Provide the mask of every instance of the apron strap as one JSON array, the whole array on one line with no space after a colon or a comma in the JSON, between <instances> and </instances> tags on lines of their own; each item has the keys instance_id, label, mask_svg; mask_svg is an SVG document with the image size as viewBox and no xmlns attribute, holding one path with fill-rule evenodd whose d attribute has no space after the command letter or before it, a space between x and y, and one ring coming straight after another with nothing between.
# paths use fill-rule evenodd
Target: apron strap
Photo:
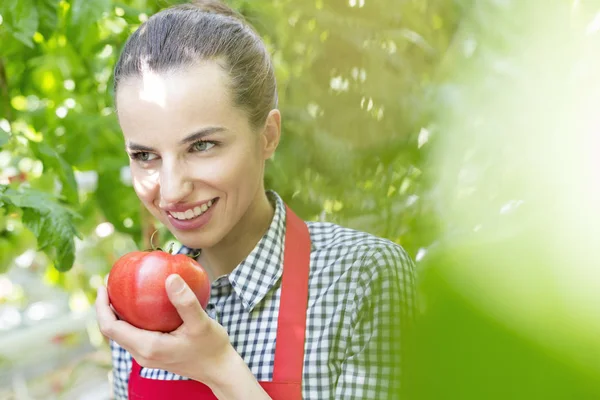
<instances>
[{"instance_id":1,"label":"apron strap","mask_svg":"<svg viewBox=\"0 0 600 400\"><path fill-rule=\"evenodd\" d=\"M132 365L132 369L130 374L137 377L138 376L140 375L141 371L141 367L133 357L131 357Z\"/></svg>"},{"instance_id":2,"label":"apron strap","mask_svg":"<svg viewBox=\"0 0 600 400\"><path fill-rule=\"evenodd\" d=\"M306 223L295 214L290 208L286 205L286 232L284 244L284 264L281 283L281 294L278 318L277 337L274 362L273 381L278 382L301 382L303 371L305 339L307 307L308 301L308 282L310 266L310 259L311 245L309 232Z\"/></svg>"}]
</instances>

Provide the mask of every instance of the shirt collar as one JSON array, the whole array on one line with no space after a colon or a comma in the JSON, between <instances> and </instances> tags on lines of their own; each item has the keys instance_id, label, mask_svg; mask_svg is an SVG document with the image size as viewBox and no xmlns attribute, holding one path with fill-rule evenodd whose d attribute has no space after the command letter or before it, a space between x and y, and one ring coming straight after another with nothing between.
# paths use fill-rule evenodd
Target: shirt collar
<instances>
[{"instance_id":1,"label":"shirt collar","mask_svg":"<svg viewBox=\"0 0 600 400\"><path fill-rule=\"evenodd\" d=\"M285 232L286 209L285 204L278 194L273 191L267 191L267 195L275 210L271 224L266 232L251 252L228 276L229 281L233 289L241 300L246 311L250 312L267 294L275 285L282 275L283 251Z\"/></svg>"}]
</instances>

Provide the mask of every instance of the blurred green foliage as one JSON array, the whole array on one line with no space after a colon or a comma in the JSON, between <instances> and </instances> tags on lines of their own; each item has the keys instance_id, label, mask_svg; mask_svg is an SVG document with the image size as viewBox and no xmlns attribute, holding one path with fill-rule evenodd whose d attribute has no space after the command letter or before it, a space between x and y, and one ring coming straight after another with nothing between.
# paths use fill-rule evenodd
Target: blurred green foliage
<instances>
[{"instance_id":1,"label":"blurred green foliage","mask_svg":"<svg viewBox=\"0 0 600 400\"><path fill-rule=\"evenodd\" d=\"M447 202L439 216L442 232L419 266L419 311L416 325L405 344L404 398L425 400L456 399L600 399L600 256L596 250L600 231L600 162L600 122L597 109L600 92L600 1L558 1L532 0L476 2L463 16L454 41L438 71L438 110L432 118L439 134L429 168L436 170L436 192Z\"/></svg>"},{"instance_id":2,"label":"blurred green foliage","mask_svg":"<svg viewBox=\"0 0 600 400\"><path fill-rule=\"evenodd\" d=\"M590 164L600 150L596 104L600 104L599 55L600 5L598 1L435 0L257 1L230 0L266 39L275 63L283 121L282 144L267 169L267 187L277 190L304 219L323 219L370 232L401 243L419 263L419 300L415 329L401 336L406 350L404 398L417 399L600 399L600 281L596 251L582 250L600 237L597 206L600 163ZM128 162L113 108L111 71L126 37L150 15L173 2L144 0L22 0L0 3L0 263L0 271L32 244L31 229L52 261L42 271L46 280L74 293L83 290L90 295L118 255L135 247L144 247L154 227L122 174ZM99 227L109 221L117 233L106 236Z\"/></svg>"}]
</instances>

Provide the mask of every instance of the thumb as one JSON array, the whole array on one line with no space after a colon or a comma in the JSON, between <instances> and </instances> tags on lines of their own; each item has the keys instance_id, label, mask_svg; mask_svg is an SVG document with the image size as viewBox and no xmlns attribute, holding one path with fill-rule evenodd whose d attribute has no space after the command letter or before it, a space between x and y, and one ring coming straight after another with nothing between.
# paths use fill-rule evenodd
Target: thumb
<instances>
[{"instance_id":1,"label":"thumb","mask_svg":"<svg viewBox=\"0 0 600 400\"><path fill-rule=\"evenodd\" d=\"M172 274L167 277L166 284L167 293L170 300L173 305L177 310L184 323L190 327L200 325L206 316L199 301L194 293L181 276L176 274Z\"/></svg>"}]
</instances>

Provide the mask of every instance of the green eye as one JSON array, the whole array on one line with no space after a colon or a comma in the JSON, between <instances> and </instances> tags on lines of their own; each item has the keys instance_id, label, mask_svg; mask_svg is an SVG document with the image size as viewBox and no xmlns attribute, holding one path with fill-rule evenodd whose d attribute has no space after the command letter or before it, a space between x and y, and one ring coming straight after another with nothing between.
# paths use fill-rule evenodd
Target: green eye
<instances>
[{"instance_id":1,"label":"green eye","mask_svg":"<svg viewBox=\"0 0 600 400\"><path fill-rule=\"evenodd\" d=\"M215 145L213 142L207 141L199 141L195 143L194 143L191 150L196 151L203 152L208 150L211 148Z\"/></svg>"},{"instance_id":2,"label":"green eye","mask_svg":"<svg viewBox=\"0 0 600 400\"><path fill-rule=\"evenodd\" d=\"M152 161L157 157L153 154L148 152L136 152L131 154L131 158L132 158L137 161L143 162L147 162Z\"/></svg>"}]
</instances>

